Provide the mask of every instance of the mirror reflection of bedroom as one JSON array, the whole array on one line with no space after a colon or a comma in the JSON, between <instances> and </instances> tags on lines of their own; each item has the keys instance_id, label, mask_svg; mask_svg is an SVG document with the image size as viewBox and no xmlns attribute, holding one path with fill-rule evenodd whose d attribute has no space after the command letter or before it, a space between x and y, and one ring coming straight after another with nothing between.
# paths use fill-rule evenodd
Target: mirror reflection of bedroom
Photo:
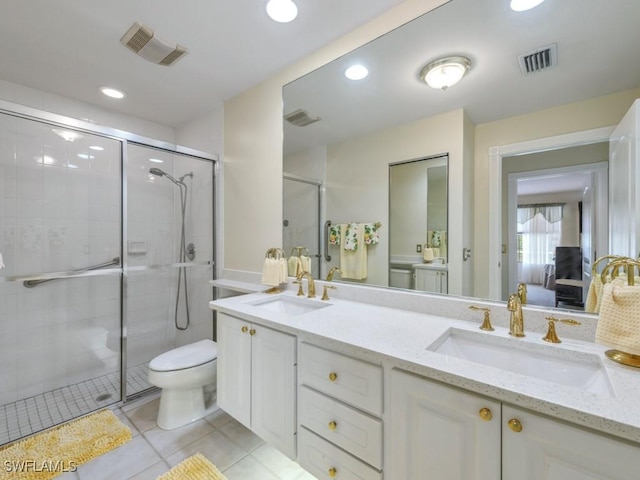
<instances>
[{"instance_id":1,"label":"mirror reflection of bedroom","mask_svg":"<svg viewBox=\"0 0 640 480\"><path fill-rule=\"evenodd\" d=\"M591 266L598 253L607 251L608 235L608 142L507 158L503 165L503 194L507 198L503 213L506 217L507 241L505 248L508 260L508 281L502 283L514 292L520 282L526 285L527 304L583 310L591 277Z\"/></svg>"}]
</instances>

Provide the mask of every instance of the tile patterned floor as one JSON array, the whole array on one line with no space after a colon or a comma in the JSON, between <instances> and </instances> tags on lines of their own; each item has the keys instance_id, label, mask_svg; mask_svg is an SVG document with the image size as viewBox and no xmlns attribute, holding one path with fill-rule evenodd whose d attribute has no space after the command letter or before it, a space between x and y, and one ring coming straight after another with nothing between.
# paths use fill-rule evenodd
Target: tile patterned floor
<instances>
[{"instance_id":1,"label":"tile patterned floor","mask_svg":"<svg viewBox=\"0 0 640 480\"><path fill-rule=\"evenodd\" d=\"M115 403L120 400L120 376L117 372L61 388L39 395L0 406L0 445L7 443L66 421L70 420ZM147 381L147 363L128 368L127 389L128 394L134 394L153 387Z\"/></svg>"},{"instance_id":2,"label":"tile patterned floor","mask_svg":"<svg viewBox=\"0 0 640 480\"><path fill-rule=\"evenodd\" d=\"M77 471L66 473L56 478L64 480L152 480L194 453L199 452L215 464L229 480L316 480L298 465L267 444L220 409L205 418L171 431L160 430L155 423L159 402L158 393L140 399L114 411L133 432L132 441L79 467Z\"/></svg>"}]
</instances>

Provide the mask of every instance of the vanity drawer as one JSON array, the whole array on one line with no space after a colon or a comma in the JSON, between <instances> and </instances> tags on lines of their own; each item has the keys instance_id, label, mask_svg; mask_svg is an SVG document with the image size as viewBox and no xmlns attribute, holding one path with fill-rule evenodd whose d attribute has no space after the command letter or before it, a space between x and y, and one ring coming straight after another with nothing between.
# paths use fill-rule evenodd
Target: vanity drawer
<instances>
[{"instance_id":1,"label":"vanity drawer","mask_svg":"<svg viewBox=\"0 0 640 480\"><path fill-rule=\"evenodd\" d=\"M380 469L382 465L382 422L341 403L305 387L300 387L299 392L299 412L300 424L317 434L373 466Z\"/></svg>"},{"instance_id":2,"label":"vanity drawer","mask_svg":"<svg viewBox=\"0 0 640 480\"><path fill-rule=\"evenodd\" d=\"M299 433L298 462L304 469L319 479L331 478L349 480L382 480L382 473L355 458L318 436L303 427Z\"/></svg>"},{"instance_id":3,"label":"vanity drawer","mask_svg":"<svg viewBox=\"0 0 640 480\"><path fill-rule=\"evenodd\" d=\"M345 402L378 416L382 416L382 401L383 397L382 388L382 367L340 354L322 349L303 342L300 349L299 366L301 383L312 387Z\"/></svg>"}]
</instances>

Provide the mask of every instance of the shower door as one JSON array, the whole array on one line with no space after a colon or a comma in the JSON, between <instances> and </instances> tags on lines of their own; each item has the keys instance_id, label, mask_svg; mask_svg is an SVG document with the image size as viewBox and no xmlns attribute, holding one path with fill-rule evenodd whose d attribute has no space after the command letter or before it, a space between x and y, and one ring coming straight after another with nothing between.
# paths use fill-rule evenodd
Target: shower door
<instances>
[{"instance_id":1,"label":"shower door","mask_svg":"<svg viewBox=\"0 0 640 480\"><path fill-rule=\"evenodd\" d=\"M206 338L213 339L213 315L207 304L212 298L213 258L213 161L201 158L128 142L126 149L126 170L127 200L124 242L124 277L126 297L124 305L126 379L126 397L130 398L152 387L147 380L148 363L156 356L173 348Z\"/></svg>"},{"instance_id":2,"label":"shower door","mask_svg":"<svg viewBox=\"0 0 640 480\"><path fill-rule=\"evenodd\" d=\"M121 350L120 342L108 342L109 337L120 334L121 276L121 163L122 141L2 113L0 117L0 249L4 267L0 271L0 445L121 400L120 368Z\"/></svg>"},{"instance_id":3,"label":"shower door","mask_svg":"<svg viewBox=\"0 0 640 480\"><path fill-rule=\"evenodd\" d=\"M307 251L311 261L310 268L314 278L320 278L321 274L320 269L320 220L321 184L319 183L293 177L285 176L283 180L283 216L284 220L283 231L283 247L287 257L297 251L294 247L302 246Z\"/></svg>"}]
</instances>

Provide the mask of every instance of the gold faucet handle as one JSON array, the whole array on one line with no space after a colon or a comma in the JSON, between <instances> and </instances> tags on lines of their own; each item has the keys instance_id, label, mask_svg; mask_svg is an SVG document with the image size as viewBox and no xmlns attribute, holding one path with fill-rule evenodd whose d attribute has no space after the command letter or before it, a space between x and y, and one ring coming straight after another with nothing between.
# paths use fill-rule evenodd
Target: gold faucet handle
<instances>
[{"instance_id":1,"label":"gold faucet handle","mask_svg":"<svg viewBox=\"0 0 640 480\"><path fill-rule=\"evenodd\" d=\"M571 325L579 325L582 323L573 319L559 319L553 316L545 317L548 322L548 330L546 334L543 338L543 340L552 343L561 343L561 341L557 335L555 327L555 323L559 322L564 324Z\"/></svg>"},{"instance_id":2,"label":"gold faucet handle","mask_svg":"<svg viewBox=\"0 0 640 480\"><path fill-rule=\"evenodd\" d=\"M300 285L299 286L298 289L297 296L303 296L305 295L303 289L302 281L296 280L291 283L296 284Z\"/></svg>"},{"instance_id":3,"label":"gold faucet handle","mask_svg":"<svg viewBox=\"0 0 640 480\"><path fill-rule=\"evenodd\" d=\"M468 309L482 311L484 312L483 321L482 325L479 328L482 330L490 331L494 331L494 329L491 323L490 318L490 309L486 307L479 307L474 305L470 305Z\"/></svg>"},{"instance_id":4,"label":"gold faucet handle","mask_svg":"<svg viewBox=\"0 0 640 480\"><path fill-rule=\"evenodd\" d=\"M322 300L326 301L330 299L328 295L328 289L337 289L337 287L330 285L326 285L325 283L323 290L323 294L321 298L321 300Z\"/></svg>"}]
</instances>

